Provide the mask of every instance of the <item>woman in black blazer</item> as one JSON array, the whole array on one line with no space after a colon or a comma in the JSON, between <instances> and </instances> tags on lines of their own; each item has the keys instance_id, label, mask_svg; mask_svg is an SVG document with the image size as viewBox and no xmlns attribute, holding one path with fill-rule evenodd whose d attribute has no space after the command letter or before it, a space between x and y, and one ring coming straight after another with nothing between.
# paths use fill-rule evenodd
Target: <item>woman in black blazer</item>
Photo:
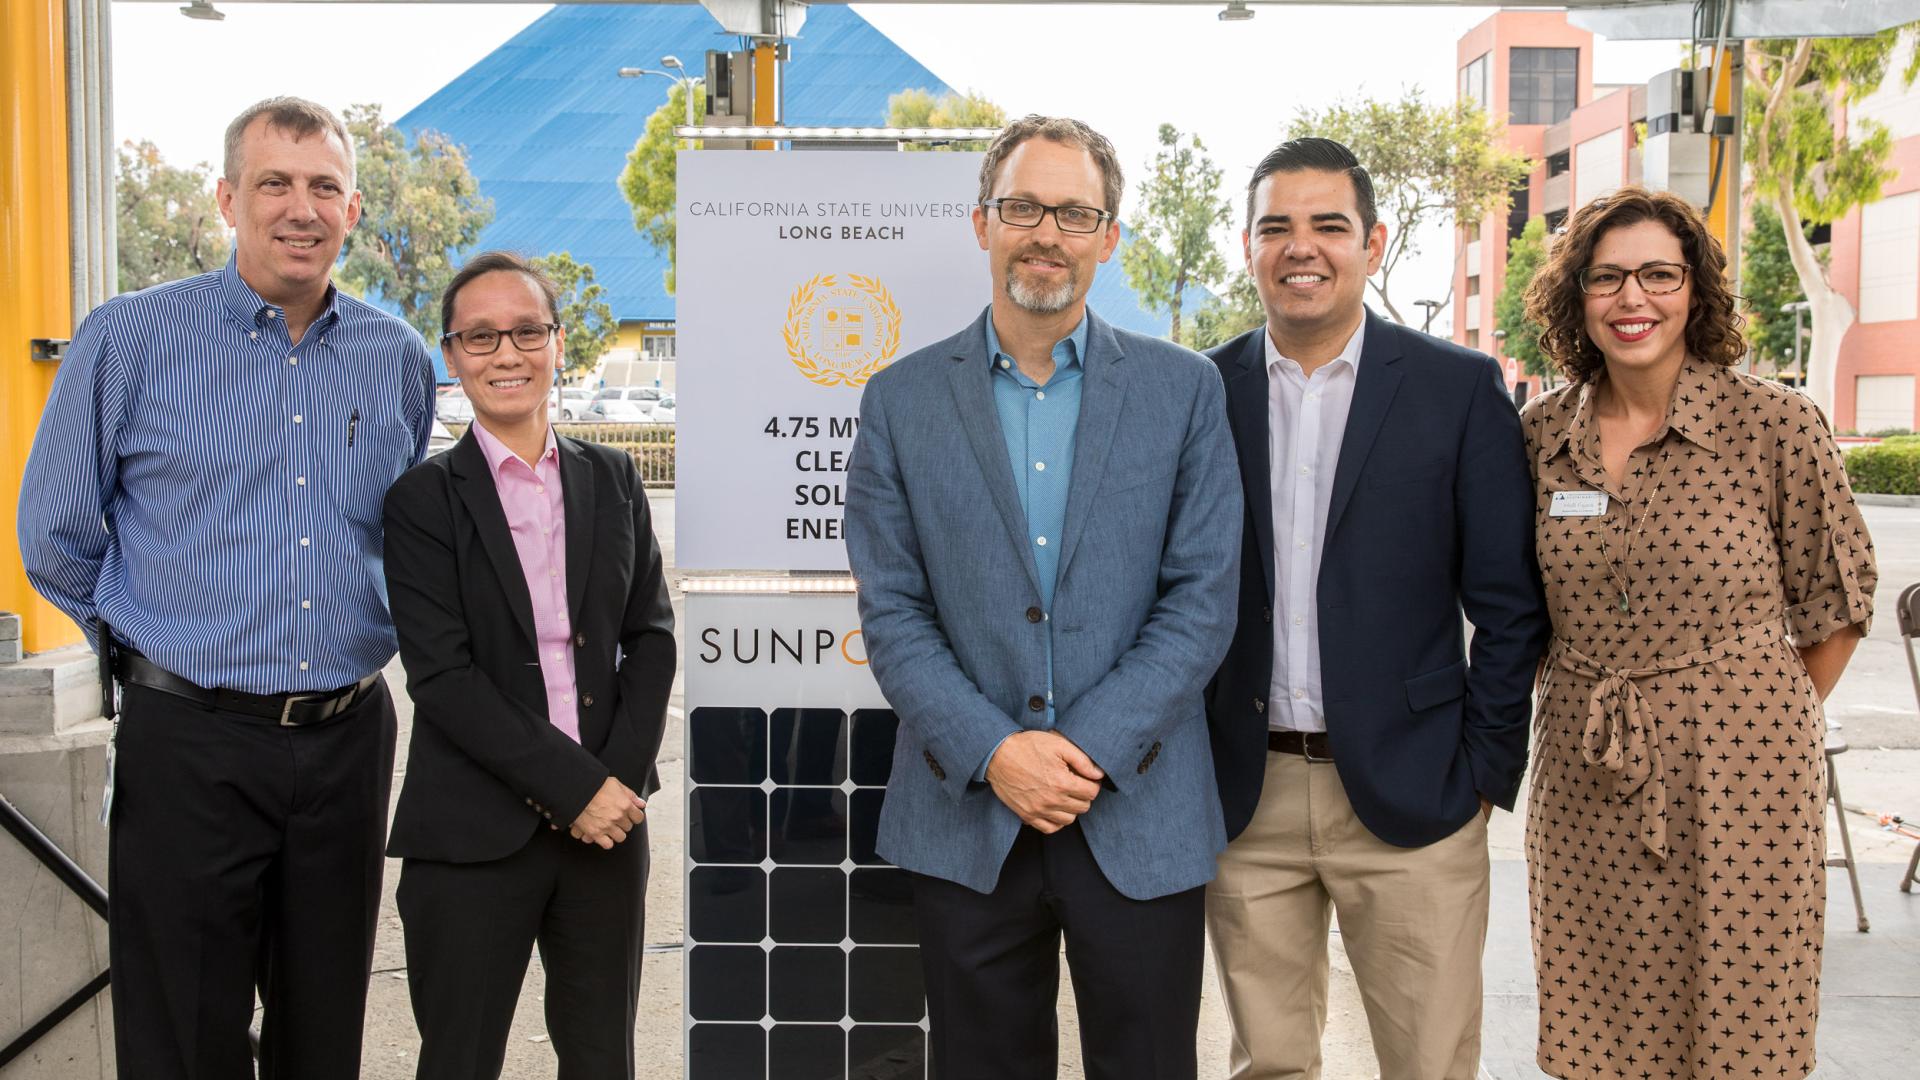
<instances>
[{"instance_id":1,"label":"woman in black blazer","mask_svg":"<svg viewBox=\"0 0 1920 1080\"><path fill-rule=\"evenodd\" d=\"M388 852L404 860L398 892L414 1011L422 1037L418 1077L497 1077L532 946L539 945L546 977L546 1018L563 1080L631 1077L647 868L644 798L659 786L653 770L675 667L673 617L645 492L627 454L553 434L546 399L564 346L553 282L518 256L490 251L468 262L443 296L443 356L474 404L475 422L458 444L402 475L385 497L386 576L415 715L407 767Z\"/></svg>"}]
</instances>

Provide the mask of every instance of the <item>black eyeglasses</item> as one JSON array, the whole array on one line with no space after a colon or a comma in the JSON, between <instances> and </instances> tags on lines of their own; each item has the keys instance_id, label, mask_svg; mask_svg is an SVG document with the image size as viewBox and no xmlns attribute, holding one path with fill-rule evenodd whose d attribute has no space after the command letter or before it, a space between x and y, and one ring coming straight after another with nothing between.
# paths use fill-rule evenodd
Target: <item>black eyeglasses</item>
<instances>
[{"instance_id":1,"label":"black eyeglasses","mask_svg":"<svg viewBox=\"0 0 1920 1080\"><path fill-rule=\"evenodd\" d=\"M1052 213L1058 228L1066 233L1092 233L1098 231L1103 224L1113 218L1114 214L1086 206L1052 206L1023 199L998 198L982 201L981 206L993 209L1004 224L1020 228L1036 228L1048 213Z\"/></svg>"},{"instance_id":2,"label":"black eyeglasses","mask_svg":"<svg viewBox=\"0 0 1920 1080\"><path fill-rule=\"evenodd\" d=\"M1610 296L1620 292L1628 278L1634 278L1643 292L1650 295L1663 295L1678 291L1685 283L1691 267L1687 264L1664 262L1650 262L1636 269L1629 269L1608 264L1595 265L1581 270L1577 279L1582 292L1590 296Z\"/></svg>"},{"instance_id":3,"label":"black eyeglasses","mask_svg":"<svg viewBox=\"0 0 1920 1080\"><path fill-rule=\"evenodd\" d=\"M503 336L510 336L515 347L524 352L531 352L546 346L560 326L552 323L521 324L505 332L491 328L476 328L444 334L440 340L443 346L456 340L467 354L476 356L489 355L497 351Z\"/></svg>"}]
</instances>

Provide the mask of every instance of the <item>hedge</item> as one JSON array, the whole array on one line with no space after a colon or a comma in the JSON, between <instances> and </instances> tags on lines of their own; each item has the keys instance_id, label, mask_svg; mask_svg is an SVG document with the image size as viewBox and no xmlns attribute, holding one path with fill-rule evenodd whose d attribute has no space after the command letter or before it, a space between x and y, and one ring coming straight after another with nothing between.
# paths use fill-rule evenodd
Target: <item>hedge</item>
<instances>
[{"instance_id":1,"label":"hedge","mask_svg":"<svg viewBox=\"0 0 1920 1080\"><path fill-rule=\"evenodd\" d=\"M1860 447L1847 453L1845 460L1849 478L1854 492L1902 495L1920 495L1920 436L1904 436L1887 439L1877 445Z\"/></svg>"}]
</instances>

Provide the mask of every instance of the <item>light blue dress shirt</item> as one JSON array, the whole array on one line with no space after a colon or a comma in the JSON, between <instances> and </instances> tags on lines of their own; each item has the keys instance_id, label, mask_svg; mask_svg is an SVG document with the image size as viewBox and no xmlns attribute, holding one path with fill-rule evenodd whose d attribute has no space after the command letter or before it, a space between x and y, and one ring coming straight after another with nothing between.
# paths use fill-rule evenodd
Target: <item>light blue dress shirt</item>
<instances>
[{"instance_id":1,"label":"light blue dress shirt","mask_svg":"<svg viewBox=\"0 0 1920 1080\"><path fill-rule=\"evenodd\" d=\"M1053 727L1051 608L1056 583L1081 397L1083 368L1081 362L1088 337L1088 324L1084 315L1073 331L1051 348L1055 370L1044 386L1022 373L1016 360L1002 351L991 317L986 320L987 345L991 361L994 398L1039 579L1042 611L1048 614L1047 656L1048 680L1045 727ZM976 772L976 779L984 780L991 753Z\"/></svg>"}]
</instances>

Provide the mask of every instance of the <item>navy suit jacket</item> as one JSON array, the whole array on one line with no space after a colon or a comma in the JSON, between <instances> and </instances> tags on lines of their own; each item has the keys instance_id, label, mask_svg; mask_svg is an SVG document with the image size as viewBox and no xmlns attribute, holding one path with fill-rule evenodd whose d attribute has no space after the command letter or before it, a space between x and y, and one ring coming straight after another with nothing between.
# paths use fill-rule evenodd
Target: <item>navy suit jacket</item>
<instances>
[{"instance_id":1,"label":"navy suit jacket","mask_svg":"<svg viewBox=\"0 0 1920 1080\"><path fill-rule=\"evenodd\" d=\"M848 478L845 529L871 670L901 723L879 831L878 851L898 866L990 893L1022 823L974 773L1005 736L1044 726L1050 636L1056 727L1107 773L1107 787L1078 820L1092 854L1113 887L1131 898L1147 899L1193 888L1210 880L1225 843L1201 696L1232 635L1242 510L1219 375L1202 357L1171 343L1113 328L1090 311L1082 396L1052 611L1043 612L1035 562L994 400L983 313L968 329L893 363L867 383Z\"/></svg>"},{"instance_id":2,"label":"navy suit jacket","mask_svg":"<svg viewBox=\"0 0 1920 1080\"><path fill-rule=\"evenodd\" d=\"M1388 843L1413 848L1444 838L1469 820L1482 798L1511 810L1525 768L1532 677L1550 631L1532 543L1534 495L1518 416L1493 359L1368 314L1363 347L1334 483L1317 586L1324 712L1336 768L1354 811L1371 832ZM1237 632L1208 693L1209 724L1226 825L1231 837L1245 828L1260 798L1266 760L1267 702L1272 674L1275 563L1270 486L1268 383L1263 326L1209 352L1224 376L1246 507ZM1474 628L1469 662L1462 612Z\"/></svg>"}]
</instances>

